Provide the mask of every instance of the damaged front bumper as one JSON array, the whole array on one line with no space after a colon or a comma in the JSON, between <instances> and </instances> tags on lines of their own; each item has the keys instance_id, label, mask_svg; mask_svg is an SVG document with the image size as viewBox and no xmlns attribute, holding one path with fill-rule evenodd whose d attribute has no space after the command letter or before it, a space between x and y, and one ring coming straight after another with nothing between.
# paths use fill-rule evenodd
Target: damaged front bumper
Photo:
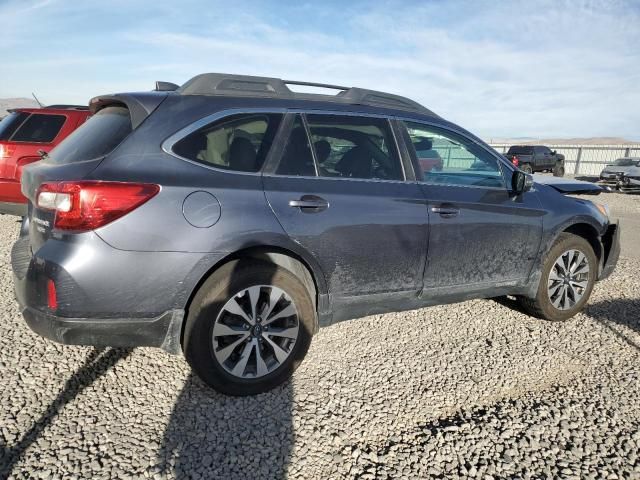
<instances>
[{"instance_id":1,"label":"damaged front bumper","mask_svg":"<svg viewBox=\"0 0 640 480\"><path fill-rule=\"evenodd\" d=\"M640 193L640 177L631 177L620 174L616 175L602 175L598 183L599 185L618 190L624 193Z\"/></svg>"}]
</instances>

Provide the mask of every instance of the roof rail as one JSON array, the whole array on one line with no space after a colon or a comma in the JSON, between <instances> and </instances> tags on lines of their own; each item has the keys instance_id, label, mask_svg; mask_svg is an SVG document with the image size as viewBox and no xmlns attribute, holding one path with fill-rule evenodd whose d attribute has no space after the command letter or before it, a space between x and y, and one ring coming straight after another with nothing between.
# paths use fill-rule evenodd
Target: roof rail
<instances>
[{"instance_id":1,"label":"roof rail","mask_svg":"<svg viewBox=\"0 0 640 480\"><path fill-rule=\"evenodd\" d=\"M347 87L335 85L301 81L283 80L278 78L214 73L205 73L193 77L179 88L177 92L183 95L208 95L257 97L325 101L345 104L375 106L385 108L403 110L435 116L437 115L418 103L408 98L383 92L353 87ZM298 85L340 90L336 95L294 92L286 85Z\"/></svg>"},{"instance_id":2,"label":"roof rail","mask_svg":"<svg viewBox=\"0 0 640 480\"><path fill-rule=\"evenodd\" d=\"M89 106L77 105L59 104L56 104L52 105L45 106L42 108L54 109L58 109L77 110L89 110Z\"/></svg>"}]
</instances>

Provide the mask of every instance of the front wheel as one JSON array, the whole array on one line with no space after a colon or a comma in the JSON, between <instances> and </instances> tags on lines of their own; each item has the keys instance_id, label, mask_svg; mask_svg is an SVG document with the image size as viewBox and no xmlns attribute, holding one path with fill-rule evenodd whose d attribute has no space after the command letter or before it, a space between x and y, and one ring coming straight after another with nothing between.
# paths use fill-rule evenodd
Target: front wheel
<instances>
[{"instance_id":1,"label":"front wheel","mask_svg":"<svg viewBox=\"0 0 640 480\"><path fill-rule=\"evenodd\" d=\"M591 246L584 238L568 233L562 233L545 258L542 269L542 273L536 297L532 299L522 297L518 300L527 313L540 318L557 321L567 320L575 315L581 310L588 300L596 280L598 262L595 254Z\"/></svg>"},{"instance_id":2,"label":"front wheel","mask_svg":"<svg viewBox=\"0 0 640 480\"><path fill-rule=\"evenodd\" d=\"M183 349L187 360L198 376L207 384L222 393L240 396L256 394L270 390L287 380L304 358L309 347L315 321L315 310L312 298L302 281L289 271L270 263L259 260L233 260L222 267L206 280L193 299L186 323L183 341Z\"/></svg>"}]
</instances>

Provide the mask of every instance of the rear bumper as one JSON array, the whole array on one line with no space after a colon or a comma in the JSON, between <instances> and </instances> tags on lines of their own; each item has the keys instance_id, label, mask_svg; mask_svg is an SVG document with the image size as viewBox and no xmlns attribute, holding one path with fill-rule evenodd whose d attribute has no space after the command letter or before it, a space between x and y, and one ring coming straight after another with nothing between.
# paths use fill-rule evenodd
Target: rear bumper
<instances>
[{"instance_id":1,"label":"rear bumper","mask_svg":"<svg viewBox=\"0 0 640 480\"><path fill-rule=\"evenodd\" d=\"M9 179L0 179L0 202L15 203L25 203L26 205L27 199L23 195L21 191L21 185L20 181Z\"/></svg>"},{"instance_id":2,"label":"rear bumper","mask_svg":"<svg viewBox=\"0 0 640 480\"><path fill-rule=\"evenodd\" d=\"M20 182L12 180L0 179L0 214L5 214L21 216L25 216L27 213L27 199L22 195Z\"/></svg>"},{"instance_id":3,"label":"rear bumper","mask_svg":"<svg viewBox=\"0 0 640 480\"><path fill-rule=\"evenodd\" d=\"M106 318L69 315L63 316L47 307L46 286L48 280L55 280L58 291L58 301L62 299L63 279L59 274L62 267L32 255L27 236L22 236L13 246L11 256L15 296L27 324L33 331L46 338L64 344L121 347L149 346L162 348L172 353L180 353L180 336L184 310L171 309L153 317L139 314L128 317L123 315ZM85 303L79 294L73 295L87 308L88 298Z\"/></svg>"},{"instance_id":4,"label":"rear bumper","mask_svg":"<svg viewBox=\"0 0 640 480\"><path fill-rule=\"evenodd\" d=\"M603 263L598 280L603 280L610 276L617 264L620 254L620 226L617 221L615 224L611 224L602 238L603 249L604 253L603 259Z\"/></svg>"},{"instance_id":5,"label":"rear bumper","mask_svg":"<svg viewBox=\"0 0 640 480\"><path fill-rule=\"evenodd\" d=\"M14 244L11 255L15 295L24 317L30 328L44 337L67 344L123 347L144 346L160 347L172 353L180 353L180 335L186 305L194 288L219 255L178 253L174 252L133 252L113 249L93 233L77 235L71 240L59 240L51 238L33 252L28 235L21 236ZM56 295L56 309L49 308L48 287L53 282Z\"/></svg>"},{"instance_id":6,"label":"rear bumper","mask_svg":"<svg viewBox=\"0 0 640 480\"><path fill-rule=\"evenodd\" d=\"M0 214L13 215L23 217L27 215L28 208L26 203L0 202Z\"/></svg>"},{"instance_id":7,"label":"rear bumper","mask_svg":"<svg viewBox=\"0 0 640 480\"><path fill-rule=\"evenodd\" d=\"M35 332L43 337L63 344L76 345L88 345L104 347L135 347L140 346L159 347L170 353L177 354L181 352L180 339L180 332L184 314L184 310L172 310L154 318L122 318L114 319L63 318L31 308L25 307L22 312L24 318L28 326Z\"/></svg>"}]
</instances>

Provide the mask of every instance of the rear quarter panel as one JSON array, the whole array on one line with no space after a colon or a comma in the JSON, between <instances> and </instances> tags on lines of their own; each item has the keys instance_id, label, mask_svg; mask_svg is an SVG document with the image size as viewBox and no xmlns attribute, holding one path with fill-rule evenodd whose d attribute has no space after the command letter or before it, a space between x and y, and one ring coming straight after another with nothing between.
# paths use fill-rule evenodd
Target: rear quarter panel
<instances>
[{"instance_id":1,"label":"rear quarter panel","mask_svg":"<svg viewBox=\"0 0 640 480\"><path fill-rule=\"evenodd\" d=\"M319 294L327 291L322 271L312 255L287 236L267 203L260 174L248 174L224 171L189 162L164 152L161 148L163 141L185 126L218 110L234 107L219 101L203 102L202 97L194 98L169 98L87 177L88 179L155 183L161 185L161 192L148 202L124 217L97 230L96 234L111 247L122 251L195 253L215 259L210 268L239 250L258 246L289 250L308 264L318 283ZM214 196L220 206L220 218L210 227L198 228L188 222L183 213L185 198L195 192L206 192Z\"/></svg>"}]
</instances>

